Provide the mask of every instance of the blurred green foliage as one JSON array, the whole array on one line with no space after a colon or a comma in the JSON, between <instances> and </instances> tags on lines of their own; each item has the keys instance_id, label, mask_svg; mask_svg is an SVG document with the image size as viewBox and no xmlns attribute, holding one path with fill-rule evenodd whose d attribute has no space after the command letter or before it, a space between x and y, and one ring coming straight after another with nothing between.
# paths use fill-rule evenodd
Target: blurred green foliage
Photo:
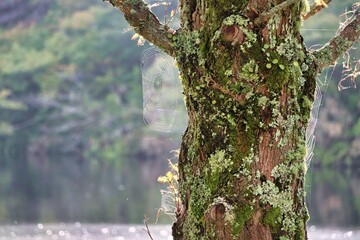
<instances>
[{"instance_id":1,"label":"blurred green foliage","mask_svg":"<svg viewBox=\"0 0 360 240\"><path fill-rule=\"evenodd\" d=\"M142 49L131 42L131 32L124 31L128 26L119 12L101 1L78 1L58 0L42 9L41 20L22 16L10 23L3 24L0 33L0 154L0 222L59 221L107 221L140 222L150 206L158 206L160 195L147 200L150 190L157 191L156 184L150 187L145 186L141 174L140 162L135 159L134 155L141 155L141 145L133 143L140 142L143 134L140 62ZM29 4L16 4L8 10L9 14L22 7L35 6L45 1L24 1Z\"/></svg>"},{"instance_id":2,"label":"blurred green foliage","mask_svg":"<svg viewBox=\"0 0 360 240\"><path fill-rule=\"evenodd\" d=\"M4 90L0 90L0 109L22 110L25 109L25 105L20 102L15 101L13 100L9 100L8 98L11 93L9 90L3 89ZM14 132L13 128L9 122L5 121L0 119L0 135L10 135Z\"/></svg>"}]
</instances>

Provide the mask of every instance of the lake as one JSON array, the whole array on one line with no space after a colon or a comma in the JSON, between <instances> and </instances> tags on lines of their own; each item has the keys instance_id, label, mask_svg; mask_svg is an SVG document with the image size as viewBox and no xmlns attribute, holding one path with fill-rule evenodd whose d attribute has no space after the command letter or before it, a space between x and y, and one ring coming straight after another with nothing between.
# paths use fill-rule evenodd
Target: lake
<instances>
[{"instance_id":1,"label":"lake","mask_svg":"<svg viewBox=\"0 0 360 240\"><path fill-rule=\"evenodd\" d=\"M146 232L143 230L146 226L140 225L101 224L85 224L77 222L73 224L41 224L1 225L0 228L0 239L3 240L80 240L145 240L150 239ZM310 240L360 240L360 230L342 229L318 228L314 226L310 226L308 231ZM171 240L171 225L150 225L149 227L153 240Z\"/></svg>"}]
</instances>

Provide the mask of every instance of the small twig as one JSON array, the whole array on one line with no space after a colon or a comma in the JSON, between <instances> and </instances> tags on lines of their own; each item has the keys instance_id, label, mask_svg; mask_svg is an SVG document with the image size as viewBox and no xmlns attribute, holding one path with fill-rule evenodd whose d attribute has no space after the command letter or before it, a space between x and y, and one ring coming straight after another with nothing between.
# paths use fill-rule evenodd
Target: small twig
<instances>
[{"instance_id":1,"label":"small twig","mask_svg":"<svg viewBox=\"0 0 360 240\"><path fill-rule=\"evenodd\" d=\"M154 240L151 234L149 229L148 225L147 221L148 223L148 219L144 214L144 222L146 229L142 228L142 230L144 230L148 235L151 240Z\"/></svg>"},{"instance_id":2,"label":"small twig","mask_svg":"<svg viewBox=\"0 0 360 240\"><path fill-rule=\"evenodd\" d=\"M212 79L209 79L210 87L211 87L220 91L224 94L230 96L234 99L240 103L240 105L244 105L245 103L245 94L236 94L229 90L225 88L216 82Z\"/></svg>"},{"instance_id":3,"label":"small twig","mask_svg":"<svg viewBox=\"0 0 360 240\"><path fill-rule=\"evenodd\" d=\"M166 3L164 9L164 24L166 25L167 21L167 17L166 19L167 15L168 5L171 3Z\"/></svg>"},{"instance_id":4,"label":"small twig","mask_svg":"<svg viewBox=\"0 0 360 240\"><path fill-rule=\"evenodd\" d=\"M288 0L274 7L267 12L266 12L262 14L254 20L255 25L259 25L264 22L265 22L274 15L278 13L278 12L291 5L295 3L300 0Z\"/></svg>"},{"instance_id":5,"label":"small twig","mask_svg":"<svg viewBox=\"0 0 360 240\"><path fill-rule=\"evenodd\" d=\"M115 7L122 11L127 22L132 26L135 31L145 39L152 43L164 51L171 56L175 56L176 53L176 49L173 44L175 40L171 37L176 33L176 31L161 23L157 17L151 12L148 5L142 0L105 0L112 4Z\"/></svg>"},{"instance_id":6,"label":"small twig","mask_svg":"<svg viewBox=\"0 0 360 240\"><path fill-rule=\"evenodd\" d=\"M343 67L342 74L344 75L338 84L338 89L339 91L351 88L356 88L356 83L355 81L358 76L360 76L360 70L357 69L360 67L360 60L353 62L350 61L350 56L348 52L346 52L343 57L345 61L343 63ZM351 85L349 86L343 86L343 82L347 80L349 80Z\"/></svg>"},{"instance_id":7,"label":"small twig","mask_svg":"<svg viewBox=\"0 0 360 240\"><path fill-rule=\"evenodd\" d=\"M179 10L179 5L178 5L175 10L172 10L170 13L170 17L168 21L168 22L165 23L166 26L169 26L169 23L172 22L176 14ZM174 12L172 15L172 11L174 11Z\"/></svg>"}]
</instances>

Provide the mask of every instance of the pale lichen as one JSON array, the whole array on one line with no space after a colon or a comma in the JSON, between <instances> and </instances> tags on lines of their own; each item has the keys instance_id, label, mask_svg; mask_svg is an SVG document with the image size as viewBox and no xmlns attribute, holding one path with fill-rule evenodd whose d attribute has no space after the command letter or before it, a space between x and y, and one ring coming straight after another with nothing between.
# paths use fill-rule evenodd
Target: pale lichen
<instances>
[{"instance_id":1,"label":"pale lichen","mask_svg":"<svg viewBox=\"0 0 360 240\"><path fill-rule=\"evenodd\" d=\"M297 217L293 209L293 205L292 190L289 188L281 189L272 182L268 180L268 181L264 182L260 185L253 186L253 194L259 197L260 203L264 205L268 204L273 208L280 209L280 213L274 221L279 221L281 217L281 224L278 225L281 226L281 230L285 231L290 236L294 235L296 230L296 221Z\"/></svg>"},{"instance_id":2,"label":"pale lichen","mask_svg":"<svg viewBox=\"0 0 360 240\"><path fill-rule=\"evenodd\" d=\"M212 173L214 174L218 174L229 169L230 169L233 164L233 162L231 159L227 158L226 159L226 155L225 150L218 150L220 151L216 151L214 154L210 155L209 162L210 168Z\"/></svg>"}]
</instances>

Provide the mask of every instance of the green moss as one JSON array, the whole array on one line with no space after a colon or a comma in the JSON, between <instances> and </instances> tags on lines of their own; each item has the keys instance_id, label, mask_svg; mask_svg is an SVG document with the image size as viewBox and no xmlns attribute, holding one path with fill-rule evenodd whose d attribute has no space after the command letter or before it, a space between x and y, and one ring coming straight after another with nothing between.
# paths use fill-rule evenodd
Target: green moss
<instances>
[{"instance_id":1,"label":"green moss","mask_svg":"<svg viewBox=\"0 0 360 240\"><path fill-rule=\"evenodd\" d=\"M177 35L176 44L177 46L181 46L181 50L176 52L179 54L186 54L185 57L194 57L198 55L199 47L201 42L199 32L197 31L192 31L190 32L182 32ZM179 60L184 56L177 56L177 59Z\"/></svg>"},{"instance_id":2,"label":"green moss","mask_svg":"<svg viewBox=\"0 0 360 240\"><path fill-rule=\"evenodd\" d=\"M276 47L276 51L279 55L284 57L290 62L295 60L299 60L302 61L305 59L305 55L303 50L303 46L300 41L296 38L295 38L293 34L288 34Z\"/></svg>"},{"instance_id":3,"label":"green moss","mask_svg":"<svg viewBox=\"0 0 360 240\"><path fill-rule=\"evenodd\" d=\"M298 20L294 22L293 26L295 26L293 28L295 32L299 32L302 26L302 22L303 23L301 19L302 18L298 18Z\"/></svg>"},{"instance_id":4,"label":"green moss","mask_svg":"<svg viewBox=\"0 0 360 240\"><path fill-rule=\"evenodd\" d=\"M290 240L288 237L284 236L280 236L279 240Z\"/></svg>"},{"instance_id":5,"label":"green moss","mask_svg":"<svg viewBox=\"0 0 360 240\"><path fill-rule=\"evenodd\" d=\"M187 217L187 221L185 223L183 227L183 231L186 232L186 236L187 235L189 240L195 240L199 239L203 240L207 240L210 238L200 237L204 235L204 226L203 228L204 223L203 221L199 221L199 219L195 217L191 212Z\"/></svg>"},{"instance_id":6,"label":"green moss","mask_svg":"<svg viewBox=\"0 0 360 240\"><path fill-rule=\"evenodd\" d=\"M263 222L265 226L266 225L270 227L272 233L278 233L281 229L282 216L282 212L280 208L278 207L274 207L276 208L270 208L265 214L263 218Z\"/></svg>"},{"instance_id":7,"label":"green moss","mask_svg":"<svg viewBox=\"0 0 360 240\"><path fill-rule=\"evenodd\" d=\"M249 0L236 0L232 1L224 0L209 0L208 2L207 0L208 8L208 16L212 21L219 19L223 19L223 16L227 16L233 13L236 13L241 12L244 7L248 4Z\"/></svg>"},{"instance_id":8,"label":"green moss","mask_svg":"<svg viewBox=\"0 0 360 240\"><path fill-rule=\"evenodd\" d=\"M233 165L233 161L227 155L225 151L226 150L220 150L215 152L215 153L210 155L209 161L210 171L207 178L208 179L208 183L207 183L211 192L218 192L224 190L225 190L226 185L232 182L230 178L228 177L233 175L229 174L230 170L231 170ZM221 187L223 188L219 190L220 186Z\"/></svg>"},{"instance_id":9,"label":"green moss","mask_svg":"<svg viewBox=\"0 0 360 240\"><path fill-rule=\"evenodd\" d=\"M310 8L309 1L307 0L302 0L301 9L300 8L302 15L306 15L310 10Z\"/></svg>"},{"instance_id":10,"label":"green moss","mask_svg":"<svg viewBox=\"0 0 360 240\"><path fill-rule=\"evenodd\" d=\"M269 97L263 96L262 96L258 98L258 106L262 108L263 109L266 105L269 99L267 98Z\"/></svg>"},{"instance_id":11,"label":"green moss","mask_svg":"<svg viewBox=\"0 0 360 240\"><path fill-rule=\"evenodd\" d=\"M253 194L259 197L260 203L265 206L265 205L269 205L273 208L277 208L281 210L280 213L282 221L281 222L281 229L290 235L294 235L296 228L296 220L297 216L293 210L293 205L292 192L291 188L281 189L272 182L268 180L268 181L264 182L260 185L255 185L253 188Z\"/></svg>"},{"instance_id":12,"label":"green moss","mask_svg":"<svg viewBox=\"0 0 360 240\"><path fill-rule=\"evenodd\" d=\"M253 82L258 80L259 79L258 70L259 72L259 67L256 62L252 59L243 65L240 73L240 77L245 80L247 81L251 81Z\"/></svg>"},{"instance_id":13,"label":"green moss","mask_svg":"<svg viewBox=\"0 0 360 240\"><path fill-rule=\"evenodd\" d=\"M285 67L280 67L280 65L278 65L272 66L269 62L266 66L268 74L266 78L266 84L269 88L272 91L276 91L274 92L281 90L285 83L286 84L290 79L290 70L288 66L284 65L281 65Z\"/></svg>"},{"instance_id":14,"label":"green moss","mask_svg":"<svg viewBox=\"0 0 360 240\"><path fill-rule=\"evenodd\" d=\"M196 163L197 160L196 159L199 147L201 146L201 135L199 127L195 127L195 125L193 129L192 127L189 131L193 132L192 133L192 143L189 147L187 153L187 157L189 161Z\"/></svg>"},{"instance_id":15,"label":"green moss","mask_svg":"<svg viewBox=\"0 0 360 240\"><path fill-rule=\"evenodd\" d=\"M281 163L276 166L272 169L271 174L277 182L283 185L287 185L291 183L292 180L301 174L304 170L305 165L302 161L300 162L295 162L288 164Z\"/></svg>"},{"instance_id":16,"label":"green moss","mask_svg":"<svg viewBox=\"0 0 360 240\"><path fill-rule=\"evenodd\" d=\"M298 240L303 240L307 239L305 237L305 230L304 232L305 228L304 219L300 218L298 218L297 221L297 227L295 235L295 239Z\"/></svg>"},{"instance_id":17,"label":"green moss","mask_svg":"<svg viewBox=\"0 0 360 240\"><path fill-rule=\"evenodd\" d=\"M235 164L237 163L241 163L241 161L240 160L248 156L250 152L256 141L256 137L252 129L255 126L251 125L255 123L251 122L248 124L248 128L245 127L247 126L241 125L236 128L238 129L233 129L235 130L229 132L230 138L230 144L236 149L233 155L234 157ZM242 138L241 139L237 136L242 136ZM239 167L241 166L236 165Z\"/></svg>"},{"instance_id":18,"label":"green moss","mask_svg":"<svg viewBox=\"0 0 360 240\"><path fill-rule=\"evenodd\" d=\"M190 238L188 239L199 239L199 236L203 235L205 223L204 216L207 208L211 202L211 193L209 188L205 181L199 176L194 176L187 179L187 188L184 189L190 189L192 193L192 198L189 199L189 205L188 214L186 221L184 225L184 230ZM192 176L193 174L189 174L186 176ZM206 237L202 239L207 239Z\"/></svg>"},{"instance_id":19,"label":"green moss","mask_svg":"<svg viewBox=\"0 0 360 240\"><path fill-rule=\"evenodd\" d=\"M194 177L194 173L190 172L190 168L187 173L186 171L187 176L193 176L186 180L187 184L187 189L189 189L193 193L191 198L189 202L189 206L190 210L198 220L199 219L203 218L205 212L210 202L211 191L208 184L205 179L201 178L200 175L195 175Z\"/></svg>"},{"instance_id":20,"label":"green moss","mask_svg":"<svg viewBox=\"0 0 360 240\"><path fill-rule=\"evenodd\" d=\"M239 0L235 1L221 0L212 0L216 2L221 6L225 6L222 8L226 8L227 5L229 9L230 8L232 8L229 6L238 5L243 5L248 3L250 1L248 0Z\"/></svg>"},{"instance_id":21,"label":"green moss","mask_svg":"<svg viewBox=\"0 0 360 240\"><path fill-rule=\"evenodd\" d=\"M306 153L306 148L304 139L301 139L301 141L302 143L298 145L298 147L288 151L286 155L286 163L290 163L293 164L297 162L301 162L304 157Z\"/></svg>"},{"instance_id":22,"label":"green moss","mask_svg":"<svg viewBox=\"0 0 360 240\"><path fill-rule=\"evenodd\" d=\"M320 66L322 66L326 65L330 58L331 60L332 58L332 46L328 45L325 45L322 49L321 51L316 51L318 52L314 53L316 61Z\"/></svg>"},{"instance_id":23,"label":"green moss","mask_svg":"<svg viewBox=\"0 0 360 240\"><path fill-rule=\"evenodd\" d=\"M236 236L240 235L244 228L247 221L249 221L252 217L252 216L255 211L251 206L247 205L244 205L234 209L235 218L234 216L233 230L233 234Z\"/></svg>"},{"instance_id":24,"label":"green moss","mask_svg":"<svg viewBox=\"0 0 360 240\"><path fill-rule=\"evenodd\" d=\"M233 163L231 159L226 158L224 150L218 150L220 151L216 151L214 154L210 155L209 161L210 167L212 173L220 173L224 171L225 171L231 167Z\"/></svg>"},{"instance_id":25,"label":"green moss","mask_svg":"<svg viewBox=\"0 0 360 240\"><path fill-rule=\"evenodd\" d=\"M305 115L308 120L310 116L309 114L313 104L313 101L310 100L307 96L303 96L302 99L301 106L304 111L305 111L304 114Z\"/></svg>"}]
</instances>

